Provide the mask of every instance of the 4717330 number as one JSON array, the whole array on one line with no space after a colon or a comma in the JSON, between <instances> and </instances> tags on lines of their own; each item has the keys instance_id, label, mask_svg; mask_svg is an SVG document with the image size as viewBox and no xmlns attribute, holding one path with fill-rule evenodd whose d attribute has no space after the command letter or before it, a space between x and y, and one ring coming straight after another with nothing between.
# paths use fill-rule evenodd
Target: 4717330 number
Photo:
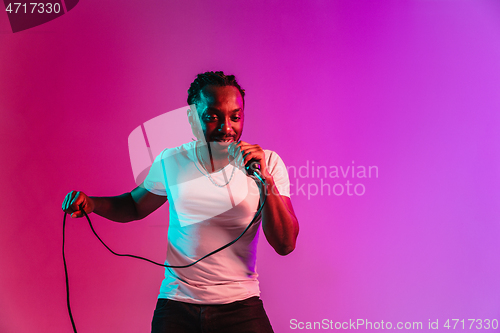
<instances>
[{"instance_id":1,"label":"4717330 number","mask_svg":"<svg viewBox=\"0 0 500 333\"><path fill-rule=\"evenodd\" d=\"M495 330L498 329L498 319L489 320L491 319L467 319L467 321L464 319L447 319L443 326L448 329L474 329L472 328L479 329L491 329Z\"/></svg>"},{"instance_id":2,"label":"4717330 number","mask_svg":"<svg viewBox=\"0 0 500 333\"><path fill-rule=\"evenodd\" d=\"M10 13L19 14L36 14L34 13L44 14L59 13L61 10L61 3L9 3L6 7L6 11Z\"/></svg>"}]
</instances>

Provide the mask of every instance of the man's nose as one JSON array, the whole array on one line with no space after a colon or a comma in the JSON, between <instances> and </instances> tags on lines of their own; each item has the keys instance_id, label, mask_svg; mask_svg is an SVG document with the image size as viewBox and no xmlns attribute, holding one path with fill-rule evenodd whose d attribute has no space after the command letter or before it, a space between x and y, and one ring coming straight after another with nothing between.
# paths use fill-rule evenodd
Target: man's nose
<instances>
[{"instance_id":1,"label":"man's nose","mask_svg":"<svg viewBox=\"0 0 500 333\"><path fill-rule=\"evenodd\" d=\"M230 119L225 119L222 123L220 129L221 132L224 133L231 133L233 132L233 128L232 128Z\"/></svg>"}]
</instances>

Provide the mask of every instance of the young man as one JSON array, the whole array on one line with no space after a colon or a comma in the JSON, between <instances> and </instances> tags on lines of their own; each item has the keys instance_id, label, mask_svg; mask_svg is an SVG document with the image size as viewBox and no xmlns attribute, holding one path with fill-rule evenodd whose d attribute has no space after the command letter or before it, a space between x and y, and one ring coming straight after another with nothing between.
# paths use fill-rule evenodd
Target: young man
<instances>
[{"instance_id":1,"label":"young man","mask_svg":"<svg viewBox=\"0 0 500 333\"><path fill-rule=\"evenodd\" d=\"M88 213L94 212L113 221L124 222L141 219L153 212L168 200L170 205L167 259L165 264L177 266L187 265L235 239L243 232L257 212L260 203L259 188L254 180L248 176L245 167L254 162L260 164L260 172L265 183L266 202L261 214L261 222L253 224L236 243L188 268L166 268L152 324L152 332L273 332L262 304L255 267L256 249L260 224L269 243L279 255L287 255L294 249L299 227L289 196L289 181L285 165L276 153L240 140L244 122L244 91L232 75L226 75L222 72L208 72L198 75L188 91L188 117L197 140L172 149L166 149L156 158L143 184L130 192L116 197L89 197L81 192L70 191L63 203L63 210L75 217L83 217L82 208Z\"/></svg>"}]
</instances>

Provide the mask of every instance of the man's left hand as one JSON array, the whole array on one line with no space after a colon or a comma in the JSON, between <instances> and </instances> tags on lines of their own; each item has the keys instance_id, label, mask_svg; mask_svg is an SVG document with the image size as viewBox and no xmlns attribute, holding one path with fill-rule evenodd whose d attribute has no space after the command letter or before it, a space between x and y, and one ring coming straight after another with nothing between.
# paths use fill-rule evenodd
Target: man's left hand
<instances>
[{"instance_id":1,"label":"man's left hand","mask_svg":"<svg viewBox=\"0 0 500 333\"><path fill-rule=\"evenodd\" d=\"M232 144L231 145L228 152L234 157L237 164L244 166L246 166L249 161L254 160L260 165L260 171L263 177L266 179L271 177L267 169L264 150L260 146L256 144L250 144L243 141L239 141Z\"/></svg>"}]
</instances>

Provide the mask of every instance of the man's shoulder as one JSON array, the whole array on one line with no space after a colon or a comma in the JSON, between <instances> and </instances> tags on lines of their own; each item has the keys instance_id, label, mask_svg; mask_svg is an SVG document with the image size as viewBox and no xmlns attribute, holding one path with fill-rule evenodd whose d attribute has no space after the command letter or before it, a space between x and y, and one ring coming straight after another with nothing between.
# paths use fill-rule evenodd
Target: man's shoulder
<instances>
[{"instance_id":1,"label":"man's shoulder","mask_svg":"<svg viewBox=\"0 0 500 333\"><path fill-rule=\"evenodd\" d=\"M265 157L266 157L266 161L268 165L277 164L283 164L284 166L284 163L281 157L276 151L267 149L264 149Z\"/></svg>"},{"instance_id":2,"label":"man's shoulder","mask_svg":"<svg viewBox=\"0 0 500 333\"><path fill-rule=\"evenodd\" d=\"M279 154L276 151L268 149L263 149L264 152L267 159L272 158L281 158Z\"/></svg>"},{"instance_id":3,"label":"man's shoulder","mask_svg":"<svg viewBox=\"0 0 500 333\"><path fill-rule=\"evenodd\" d=\"M157 159L164 159L177 156L180 154L186 156L190 153L192 152L195 147L195 141L191 141L191 142L186 143L176 147L166 148L159 154L157 155Z\"/></svg>"}]
</instances>

